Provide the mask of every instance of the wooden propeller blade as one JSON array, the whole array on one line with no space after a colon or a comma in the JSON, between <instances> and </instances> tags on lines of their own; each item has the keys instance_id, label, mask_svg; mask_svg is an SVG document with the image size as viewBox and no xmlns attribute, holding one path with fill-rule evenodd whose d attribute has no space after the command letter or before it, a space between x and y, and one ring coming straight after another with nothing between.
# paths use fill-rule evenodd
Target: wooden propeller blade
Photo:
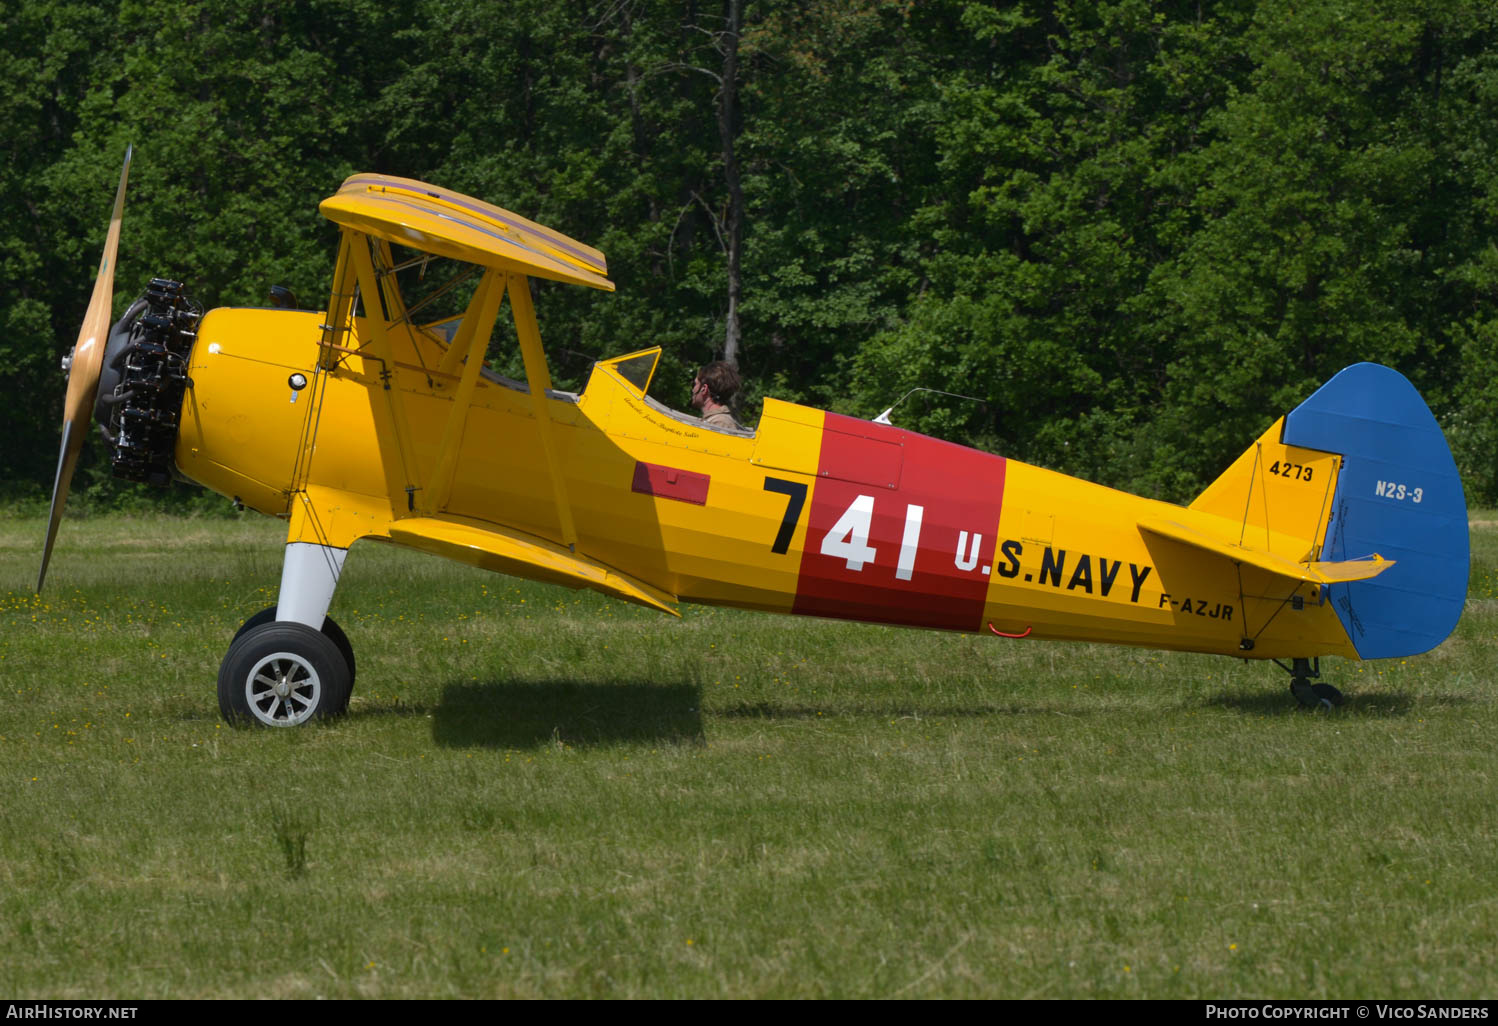
<instances>
[{"instance_id":1,"label":"wooden propeller blade","mask_svg":"<svg viewBox=\"0 0 1498 1026\"><path fill-rule=\"evenodd\" d=\"M111 315L114 274L128 174L133 147L127 147L104 249L90 302L71 357L60 454L52 495L47 532L37 584L37 592L41 592L61 516L95 402Z\"/></svg>"}]
</instances>

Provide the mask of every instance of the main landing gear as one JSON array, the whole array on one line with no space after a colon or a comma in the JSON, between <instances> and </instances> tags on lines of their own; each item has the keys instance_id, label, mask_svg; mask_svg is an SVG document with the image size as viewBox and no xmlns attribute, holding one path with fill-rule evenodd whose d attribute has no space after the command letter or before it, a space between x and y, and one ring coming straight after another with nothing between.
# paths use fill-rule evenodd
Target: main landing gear
<instances>
[{"instance_id":1,"label":"main landing gear","mask_svg":"<svg viewBox=\"0 0 1498 1026\"><path fill-rule=\"evenodd\" d=\"M330 624L339 637L343 634L330 619L322 632L297 622L273 620L244 628L231 645L221 667L217 685L222 715L231 722L281 727L337 716L347 710L353 683L352 666L327 628Z\"/></svg>"},{"instance_id":2,"label":"main landing gear","mask_svg":"<svg viewBox=\"0 0 1498 1026\"><path fill-rule=\"evenodd\" d=\"M1312 678L1320 678L1319 659L1294 658L1292 667L1287 668L1291 676L1290 691L1302 708L1330 710L1343 704L1344 699L1340 690L1328 683L1312 683ZM1276 660L1276 664L1286 668Z\"/></svg>"},{"instance_id":3,"label":"main landing gear","mask_svg":"<svg viewBox=\"0 0 1498 1026\"><path fill-rule=\"evenodd\" d=\"M234 724L283 727L339 716L347 711L355 678L355 661L351 643L336 622L325 616L347 551L308 543L290 543L287 548L279 605L262 610L247 620L237 632L222 663L218 679L219 705L224 718Z\"/></svg>"}]
</instances>

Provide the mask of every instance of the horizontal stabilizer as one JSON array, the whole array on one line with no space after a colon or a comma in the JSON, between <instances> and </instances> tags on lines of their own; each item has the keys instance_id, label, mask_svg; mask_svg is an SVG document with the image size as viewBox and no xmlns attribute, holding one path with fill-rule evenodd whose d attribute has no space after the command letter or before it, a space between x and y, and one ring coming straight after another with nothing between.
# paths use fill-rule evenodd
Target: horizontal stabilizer
<instances>
[{"instance_id":1,"label":"horizontal stabilizer","mask_svg":"<svg viewBox=\"0 0 1498 1026\"><path fill-rule=\"evenodd\" d=\"M1160 518L1144 518L1137 523L1141 531L1178 542L1196 549L1224 556L1236 562L1252 566L1275 575L1303 582L1324 585L1371 579L1395 564L1375 554L1370 558L1333 562L1314 562L1300 563L1272 553L1223 541L1176 522Z\"/></svg>"},{"instance_id":2,"label":"horizontal stabilizer","mask_svg":"<svg viewBox=\"0 0 1498 1026\"><path fill-rule=\"evenodd\" d=\"M676 616L675 597L644 582L544 539L497 525L461 517L445 516L406 518L391 524L388 537L394 543L500 573L578 588L584 587Z\"/></svg>"}]
</instances>

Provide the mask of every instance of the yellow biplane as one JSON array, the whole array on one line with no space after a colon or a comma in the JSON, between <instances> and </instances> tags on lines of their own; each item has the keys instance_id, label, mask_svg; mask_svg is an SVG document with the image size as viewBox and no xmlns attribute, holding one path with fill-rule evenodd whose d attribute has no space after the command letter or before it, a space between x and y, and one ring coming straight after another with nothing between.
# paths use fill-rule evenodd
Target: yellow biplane
<instances>
[{"instance_id":1,"label":"yellow biplane","mask_svg":"<svg viewBox=\"0 0 1498 1026\"><path fill-rule=\"evenodd\" d=\"M658 347L597 362L580 394L553 389L528 282L533 277L612 291L603 253L490 204L421 182L375 174L353 175L320 208L342 234L327 309L197 309L176 282L157 279L111 332L108 323L128 156L89 313L72 357L61 452L38 589L44 576L88 415L95 413L113 449L116 473L141 481L185 477L289 524L278 604L248 619L230 645L217 681L221 711L231 721L285 726L342 713L354 683L354 651L327 612L349 548L361 538L386 541L503 573L597 591L675 616L682 601L1023 638L1083 640L1290 661L1291 691L1306 706L1340 703L1336 688L1317 682L1321 654L1371 659L1424 652L1448 636L1464 605L1468 566L1467 510L1460 480L1441 432L1415 389L1397 372L1368 363L1347 368L1267 430L1189 507L1149 500L891 426L767 398L757 430L716 429L650 397ZM526 380L510 380L485 367L491 334L512 322ZM467 301L456 315L435 315L455 295Z\"/></svg>"}]
</instances>

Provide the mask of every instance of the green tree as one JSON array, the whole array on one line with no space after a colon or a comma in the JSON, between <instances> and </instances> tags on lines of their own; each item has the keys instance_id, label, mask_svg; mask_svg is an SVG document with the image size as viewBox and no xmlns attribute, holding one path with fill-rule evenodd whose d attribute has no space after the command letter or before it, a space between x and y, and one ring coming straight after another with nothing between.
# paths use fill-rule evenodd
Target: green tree
<instances>
[{"instance_id":1,"label":"green tree","mask_svg":"<svg viewBox=\"0 0 1498 1026\"><path fill-rule=\"evenodd\" d=\"M1200 481L1257 427L1290 407L1343 365L1367 359L1405 370L1440 409L1456 375L1445 322L1453 263L1465 260L1473 238L1461 199L1472 192L1449 160L1452 95L1442 80L1469 19L1459 6L1394 2L1370 6L1328 0L1318 3L1262 3L1244 42L1255 72L1210 121L1212 139L1191 162L1201 182L1192 211L1202 222L1177 257L1157 268L1148 294L1161 311L1155 330L1174 350L1161 400L1159 476L1174 462L1182 484Z\"/></svg>"},{"instance_id":2,"label":"green tree","mask_svg":"<svg viewBox=\"0 0 1498 1026\"><path fill-rule=\"evenodd\" d=\"M0 479L9 495L39 495L50 483L59 445L58 420L63 383L58 358L74 344L102 247L125 144L110 147L109 159L95 167L68 171L55 166L58 155L71 145L87 107L108 103L107 75L121 55L107 17L100 20L88 6L61 0L0 4L0 66L10 83L0 98L0 124L4 124L4 160L0 162L0 344L0 387L5 397L0 424L8 443L0 454Z\"/></svg>"},{"instance_id":3,"label":"green tree","mask_svg":"<svg viewBox=\"0 0 1498 1026\"><path fill-rule=\"evenodd\" d=\"M1135 454L1150 425L1171 340L1152 338L1153 308L1142 298L1153 270L1190 232L1194 182L1179 163L1199 145L1206 120L1248 68L1235 47L1249 4L1215 4L1206 18L1196 4L1124 3L1066 3L996 7L974 3L956 9L967 42L930 108L937 140L940 179L910 218L908 230L922 240L920 275L901 325L872 339L858 354L857 391L868 409L917 385L983 397L985 405L915 398L904 421L948 437L972 439L1027 459L1118 484L1137 474Z\"/></svg>"}]
</instances>

